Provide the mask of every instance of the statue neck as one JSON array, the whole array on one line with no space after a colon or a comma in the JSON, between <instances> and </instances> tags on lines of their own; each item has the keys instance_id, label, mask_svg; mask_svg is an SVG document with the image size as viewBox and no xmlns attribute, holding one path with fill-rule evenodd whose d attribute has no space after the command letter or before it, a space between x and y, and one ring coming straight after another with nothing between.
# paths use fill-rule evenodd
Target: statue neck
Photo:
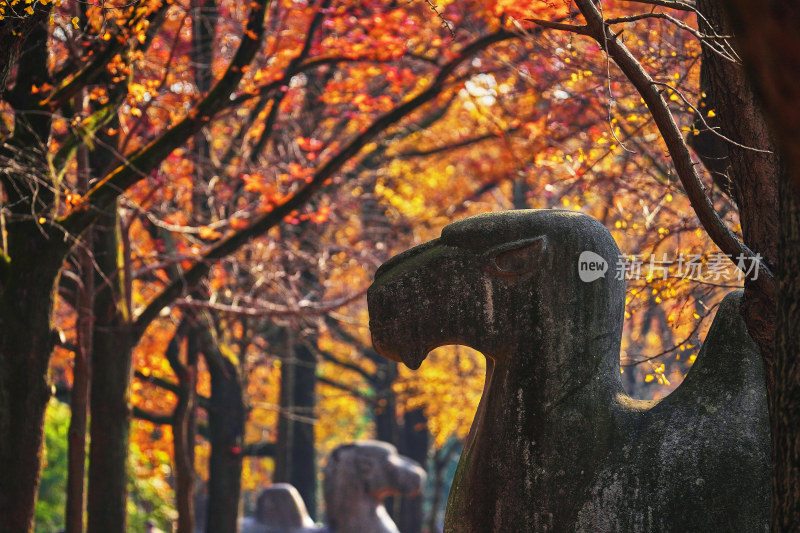
<instances>
[{"instance_id":1,"label":"statue neck","mask_svg":"<svg viewBox=\"0 0 800 533\"><path fill-rule=\"evenodd\" d=\"M335 526L331 528L334 533L398 533L397 528L383 505L376 503L370 496L359 494L352 497L343 496L335 510L336 521Z\"/></svg>"},{"instance_id":2,"label":"statue neck","mask_svg":"<svg viewBox=\"0 0 800 533\"><path fill-rule=\"evenodd\" d=\"M607 425L597 422L609 419L613 396L620 390L619 371L612 375L610 365L603 363L609 352L599 353L588 350L608 349L608 339L601 336L582 346L575 345L576 336L555 336L533 343L536 347L527 350L520 346L514 355L487 359L487 374L484 392L459 465L448 505L448 523L461 514L471 517L463 522L484 531L523 531L538 523L540 530L552 530L552 519L570 515L572 502L558 493L574 494L565 483L578 484L591 476L599 460L605 453L610 434L600 434ZM448 532L461 530L445 528Z\"/></svg>"}]
</instances>

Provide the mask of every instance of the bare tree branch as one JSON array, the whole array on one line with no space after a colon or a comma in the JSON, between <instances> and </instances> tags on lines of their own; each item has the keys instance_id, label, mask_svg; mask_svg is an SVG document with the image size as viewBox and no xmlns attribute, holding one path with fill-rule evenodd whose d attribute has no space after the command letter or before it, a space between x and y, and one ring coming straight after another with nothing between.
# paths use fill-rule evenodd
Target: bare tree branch
<instances>
[{"instance_id":1,"label":"bare tree branch","mask_svg":"<svg viewBox=\"0 0 800 533\"><path fill-rule=\"evenodd\" d=\"M712 240L722 252L734 258L742 256L759 263L759 272L764 274L751 282L766 293L776 293L775 277L766 264L742 242L738 238L724 223L716 212L712 202L705 192L705 188L697 172L688 147L672 114L656 83L627 48L610 29L603 19L602 14L590 0L576 0L577 5L586 20L592 36L615 62L641 95L652 115L672 158L678 176L685 190L696 215Z\"/></svg>"},{"instance_id":2,"label":"bare tree branch","mask_svg":"<svg viewBox=\"0 0 800 533\"><path fill-rule=\"evenodd\" d=\"M167 390L175 394L178 392L178 384L163 378L155 376L151 374L145 374L138 370L134 372L134 377L151 384L162 389ZM199 406L205 409L209 409L209 398L204 396L198 395Z\"/></svg>"},{"instance_id":3,"label":"bare tree branch","mask_svg":"<svg viewBox=\"0 0 800 533\"><path fill-rule=\"evenodd\" d=\"M680 1L681 0L622 0L625 1L648 5L665 7L677 10L684 11L697 12L697 8L693 3Z\"/></svg>"},{"instance_id":4,"label":"bare tree branch","mask_svg":"<svg viewBox=\"0 0 800 533\"><path fill-rule=\"evenodd\" d=\"M378 118L317 170L312 179L281 204L274 206L271 211L263 215L248 227L230 235L212 246L197 263L184 273L180 279L176 279L151 301L136 319L135 332L140 334L161 311L165 307L169 305L189 287L193 286L205 277L212 263L235 251L251 239L261 235L297 210L302 209L328 179L332 177L365 146L381 133L394 124L425 104L435 99L441 92L447 80L457 67L478 52L496 43L519 37L514 33L502 30L484 36L466 45L459 55L441 67L437 75L428 87L416 96L399 105Z\"/></svg>"},{"instance_id":5,"label":"bare tree branch","mask_svg":"<svg viewBox=\"0 0 800 533\"><path fill-rule=\"evenodd\" d=\"M346 392L354 397L364 401L369 404L372 405L376 404L375 399L370 397L364 393L350 386L330 379L323 376L317 376L317 381L319 382Z\"/></svg>"},{"instance_id":6,"label":"bare tree branch","mask_svg":"<svg viewBox=\"0 0 800 533\"><path fill-rule=\"evenodd\" d=\"M561 30L583 35L590 35L587 25L576 25L540 19L524 19L534 23L543 28Z\"/></svg>"},{"instance_id":7,"label":"bare tree branch","mask_svg":"<svg viewBox=\"0 0 800 533\"><path fill-rule=\"evenodd\" d=\"M79 234L94 221L100 211L115 201L119 195L160 165L161 161L209 122L213 116L227 105L229 95L235 90L244 75L245 67L249 65L261 45L265 24L267 6L271 0L257 0L251 3L251 11L239 46L226 71L211 91L190 111L186 117L164 132L161 136L144 147L126 161L97 182L84 198L85 209L72 212L60 221L65 231L74 235Z\"/></svg>"},{"instance_id":8,"label":"bare tree branch","mask_svg":"<svg viewBox=\"0 0 800 533\"><path fill-rule=\"evenodd\" d=\"M188 299L180 300L175 303L179 307L193 309L208 309L223 313L252 317L270 317L322 315L351 303L365 294L366 288L351 295L333 301L316 304L306 304L302 302L296 307L275 304L268 302L254 302L246 306L231 304L226 304Z\"/></svg>"}]
</instances>

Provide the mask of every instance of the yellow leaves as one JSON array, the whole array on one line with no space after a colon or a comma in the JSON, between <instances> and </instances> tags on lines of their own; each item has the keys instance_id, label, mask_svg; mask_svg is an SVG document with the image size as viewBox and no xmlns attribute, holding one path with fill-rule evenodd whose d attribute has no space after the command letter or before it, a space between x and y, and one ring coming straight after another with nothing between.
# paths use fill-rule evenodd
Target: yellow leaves
<instances>
[{"instance_id":1,"label":"yellow leaves","mask_svg":"<svg viewBox=\"0 0 800 533\"><path fill-rule=\"evenodd\" d=\"M245 190L251 192L260 192L265 190L266 186L265 178L261 174L257 173L253 173L249 174L243 174L241 178L245 183Z\"/></svg>"},{"instance_id":2,"label":"yellow leaves","mask_svg":"<svg viewBox=\"0 0 800 533\"><path fill-rule=\"evenodd\" d=\"M74 29L79 29L79 18L76 16L71 19L71 22Z\"/></svg>"},{"instance_id":3,"label":"yellow leaves","mask_svg":"<svg viewBox=\"0 0 800 533\"><path fill-rule=\"evenodd\" d=\"M205 240L214 240L222 237L222 233L208 226L203 226L199 228L198 233L200 237Z\"/></svg>"},{"instance_id":4,"label":"yellow leaves","mask_svg":"<svg viewBox=\"0 0 800 533\"><path fill-rule=\"evenodd\" d=\"M31 93L33 94L37 94L41 92L46 92L52 89L52 85L49 84L45 82L40 86L33 84L31 88Z\"/></svg>"},{"instance_id":5,"label":"yellow leaves","mask_svg":"<svg viewBox=\"0 0 800 533\"><path fill-rule=\"evenodd\" d=\"M82 195L73 193L66 193L65 199L68 209L72 211L86 209L88 206L85 201Z\"/></svg>"},{"instance_id":6,"label":"yellow leaves","mask_svg":"<svg viewBox=\"0 0 800 533\"><path fill-rule=\"evenodd\" d=\"M395 391L408 397L407 408L422 408L428 419L428 426L434 438L434 445L441 448L450 437L464 438L468 432L482 392L485 373L485 358L479 353L465 347L447 346L433 351L419 370L412 372L402 366L400 372L400 380Z\"/></svg>"},{"instance_id":7,"label":"yellow leaves","mask_svg":"<svg viewBox=\"0 0 800 533\"><path fill-rule=\"evenodd\" d=\"M665 366L663 363L656 365L650 364L654 373L646 374L644 380L647 384L655 380L659 385L669 386L671 384L669 380L665 374Z\"/></svg>"}]
</instances>

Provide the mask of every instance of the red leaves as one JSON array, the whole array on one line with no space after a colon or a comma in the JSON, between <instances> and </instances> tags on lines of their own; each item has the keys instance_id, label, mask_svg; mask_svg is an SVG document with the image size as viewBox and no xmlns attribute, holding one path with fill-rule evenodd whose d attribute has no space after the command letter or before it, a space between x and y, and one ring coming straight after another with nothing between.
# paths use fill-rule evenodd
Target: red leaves
<instances>
[{"instance_id":1,"label":"red leaves","mask_svg":"<svg viewBox=\"0 0 800 533\"><path fill-rule=\"evenodd\" d=\"M249 222L248 220L236 217L232 217L228 220L231 229L236 230L243 230L249 226Z\"/></svg>"},{"instance_id":2,"label":"red leaves","mask_svg":"<svg viewBox=\"0 0 800 533\"><path fill-rule=\"evenodd\" d=\"M323 144L322 142L316 139L303 137L298 137L296 140L298 145L302 150L307 151L318 151L322 148Z\"/></svg>"}]
</instances>

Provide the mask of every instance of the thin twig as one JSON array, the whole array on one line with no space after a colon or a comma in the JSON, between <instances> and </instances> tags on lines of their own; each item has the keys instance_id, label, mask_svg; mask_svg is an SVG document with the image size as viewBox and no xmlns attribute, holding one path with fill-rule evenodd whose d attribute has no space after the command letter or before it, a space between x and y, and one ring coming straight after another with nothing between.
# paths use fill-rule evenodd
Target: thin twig
<instances>
[{"instance_id":1,"label":"thin twig","mask_svg":"<svg viewBox=\"0 0 800 533\"><path fill-rule=\"evenodd\" d=\"M712 306L705 315L700 318L690 333L686 336L682 342L657 354L643 358L643 359L627 363L621 363L620 366L625 367L632 367L667 355L679 349L683 345L687 343L697 332L704 321L710 316L710 312L720 304L718 303Z\"/></svg>"},{"instance_id":2,"label":"thin twig","mask_svg":"<svg viewBox=\"0 0 800 533\"><path fill-rule=\"evenodd\" d=\"M431 0L425 0L431 10L435 12L438 18L441 20L443 28L447 29L450 34L452 39L456 39L456 35L451 23L449 22L439 10L437 5Z\"/></svg>"},{"instance_id":3,"label":"thin twig","mask_svg":"<svg viewBox=\"0 0 800 533\"><path fill-rule=\"evenodd\" d=\"M744 145L737 142L724 135L718 131L720 128L710 126L706 121L701 111L696 107L675 87L667 83L653 81L653 85L663 86L667 88L677 95L692 111L696 113L707 130L721 138L727 142L740 148L760 153L771 154L774 152L768 150L755 148Z\"/></svg>"},{"instance_id":4,"label":"thin twig","mask_svg":"<svg viewBox=\"0 0 800 533\"><path fill-rule=\"evenodd\" d=\"M616 63L641 96L651 113L671 156L677 173L696 215L712 240L722 252L732 257L744 256L753 261L759 261L759 272L764 272L764 276L751 280L752 284L765 294L774 294L777 290L775 276L766 264L728 228L715 209L698 174L686 143L668 105L653 79L623 43L619 41L606 24L601 13L591 0L576 0L577 5L587 22L593 37Z\"/></svg>"}]
</instances>

